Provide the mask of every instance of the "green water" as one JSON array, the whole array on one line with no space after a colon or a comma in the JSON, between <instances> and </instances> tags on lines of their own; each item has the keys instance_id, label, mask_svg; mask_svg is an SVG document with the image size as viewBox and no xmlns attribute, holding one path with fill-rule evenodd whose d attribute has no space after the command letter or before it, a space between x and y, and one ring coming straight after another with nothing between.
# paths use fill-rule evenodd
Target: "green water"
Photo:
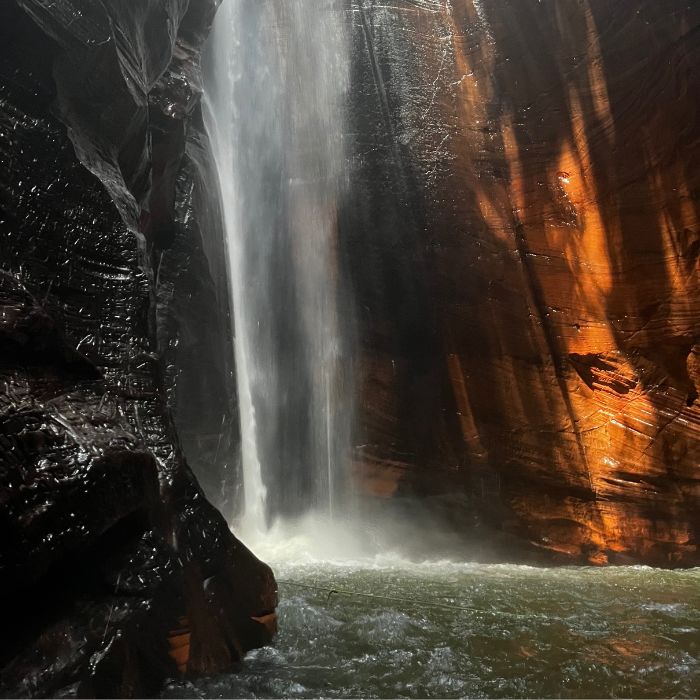
<instances>
[{"instance_id":1,"label":"green water","mask_svg":"<svg viewBox=\"0 0 700 700\"><path fill-rule=\"evenodd\" d=\"M274 646L251 652L236 673L168 686L166 694L173 697L300 697L454 698L463 697L695 697L700 696L700 569L674 572L639 567L546 569L520 566L440 563L413 564L397 561L375 559L350 563L279 563L273 567L280 582L279 634ZM380 598L335 593L329 596L327 589L384 596Z\"/></svg>"}]
</instances>

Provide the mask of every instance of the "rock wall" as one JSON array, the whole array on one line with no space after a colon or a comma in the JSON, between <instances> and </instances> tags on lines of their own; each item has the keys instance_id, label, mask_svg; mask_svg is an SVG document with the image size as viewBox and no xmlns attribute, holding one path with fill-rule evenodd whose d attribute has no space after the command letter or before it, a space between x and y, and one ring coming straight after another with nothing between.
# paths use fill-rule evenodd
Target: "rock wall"
<instances>
[{"instance_id":1,"label":"rock wall","mask_svg":"<svg viewBox=\"0 0 700 700\"><path fill-rule=\"evenodd\" d=\"M400 0L390 4L360 0L350 3L354 30L353 132L357 134L353 165L353 193L343 217L343 252L357 298L362 383L355 469L366 491L378 496L416 495L436 502L450 524L501 556L537 556L568 562L642 562L667 566L700 564L700 404L699 183L700 5L695 2L610 2L606 0Z\"/></svg>"},{"instance_id":2,"label":"rock wall","mask_svg":"<svg viewBox=\"0 0 700 700\"><path fill-rule=\"evenodd\" d=\"M1 693L13 696L147 696L157 692L165 677L229 669L247 649L270 640L277 590L270 570L232 536L222 516L206 499L186 461L211 481L202 484L219 507L234 505L221 481L235 481L236 465L228 461L237 440L225 274L221 267L223 241L216 206L204 202L212 190L211 155L201 129L199 51L218 4L215 0L114 0L98 3L81 0L9 0L0 6L0 399L0 583L7 625L0 645Z\"/></svg>"}]
</instances>

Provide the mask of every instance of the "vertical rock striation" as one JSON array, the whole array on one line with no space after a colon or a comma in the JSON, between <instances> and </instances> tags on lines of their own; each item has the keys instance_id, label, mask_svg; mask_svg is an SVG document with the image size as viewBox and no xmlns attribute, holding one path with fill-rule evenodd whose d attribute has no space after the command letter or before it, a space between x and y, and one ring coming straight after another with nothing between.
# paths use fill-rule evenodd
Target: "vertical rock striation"
<instances>
[{"instance_id":1,"label":"vertical rock striation","mask_svg":"<svg viewBox=\"0 0 700 700\"><path fill-rule=\"evenodd\" d=\"M248 649L268 640L277 593L271 571L232 536L222 516L206 499L186 461L212 481L202 484L219 507L232 507L215 491L221 477L233 479L236 466L226 461L237 438L226 295L218 215L205 200L212 187L208 145L201 129L199 51L218 4L215 0L122 1L20 0L4 2L0 10L0 357L0 517L0 582L8 623L0 649L1 693L26 696L140 696L153 694L168 675L226 670Z\"/></svg>"},{"instance_id":2,"label":"vertical rock striation","mask_svg":"<svg viewBox=\"0 0 700 700\"><path fill-rule=\"evenodd\" d=\"M440 498L453 525L483 541L487 530L512 553L527 551L570 562L640 562L670 566L699 564L700 470L699 338L700 332L698 165L700 126L698 118L700 9L696 3L485 0L401 0L392 4L356 0L351 4L354 27L354 120L358 138L353 175L355 195L345 213L345 253L361 313L363 446L357 449L355 467L367 489L377 495L408 494Z\"/></svg>"}]
</instances>

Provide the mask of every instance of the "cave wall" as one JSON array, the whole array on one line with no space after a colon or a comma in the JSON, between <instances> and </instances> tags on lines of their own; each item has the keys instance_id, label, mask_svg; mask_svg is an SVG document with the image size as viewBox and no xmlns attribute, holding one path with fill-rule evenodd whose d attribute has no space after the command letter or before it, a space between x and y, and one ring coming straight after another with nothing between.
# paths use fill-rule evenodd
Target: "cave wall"
<instances>
[{"instance_id":1,"label":"cave wall","mask_svg":"<svg viewBox=\"0 0 700 700\"><path fill-rule=\"evenodd\" d=\"M471 0L378 2L359 0L348 3L353 29L352 171L353 193L343 214L341 239L349 277L357 298L361 374L355 471L365 491L378 497L416 496L439 505L448 523L512 557L538 556L565 562L642 562L669 566L699 564L700 470L698 223L700 4L587 0Z\"/></svg>"},{"instance_id":2,"label":"cave wall","mask_svg":"<svg viewBox=\"0 0 700 700\"><path fill-rule=\"evenodd\" d=\"M228 669L246 650L270 639L277 590L270 570L232 536L223 517L209 502L188 464L205 477L202 486L220 508L233 508L233 492L220 484L235 481L236 412L221 235L216 211L202 201L212 188L211 155L201 126L199 52L218 4L215 0L112 0L108 2L19 0L3 2L0 11L0 165L0 439L0 585L7 628L0 646L1 694L13 696L148 696L156 692L166 677Z\"/></svg>"}]
</instances>

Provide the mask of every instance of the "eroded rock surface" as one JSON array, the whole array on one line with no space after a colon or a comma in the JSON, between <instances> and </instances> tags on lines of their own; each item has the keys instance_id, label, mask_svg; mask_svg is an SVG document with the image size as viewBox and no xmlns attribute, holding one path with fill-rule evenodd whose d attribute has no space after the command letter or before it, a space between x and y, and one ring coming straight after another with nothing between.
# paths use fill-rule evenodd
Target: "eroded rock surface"
<instances>
[{"instance_id":1,"label":"eroded rock surface","mask_svg":"<svg viewBox=\"0 0 700 700\"><path fill-rule=\"evenodd\" d=\"M391 4L361 0L351 3L354 32L353 134L358 134L354 156L354 197L344 212L342 241L356 295L362 345L361 423L365 435L354 462L366 489L377 495L418 495L443 501L452 526L487 542L489 533L513 538L504 544L509 557L538 552L571 562L641 562L671 566L700 564L700 406L698 399L700 317L698 188L700 60L700 6L696 3L486 0L399 0Z\"/></svg>"},{"instance_id":2,"label":"eroded rock surface","mask_svg":"<svg viewBox=\"0 0 700 700\"><path fill-rule=\"evenodd\" d=\"M0 583L7 626L0 649L1 693L16 696L147 696L155 693L165 677L229 669L244 651L269 639L277 592L272 572L232 536L221 514L208 502L184 459L191 454L193 468L213 478L203 485L220 507L232 507L215 489L236 473L228 443L237 439L225 290L217 213L201 202L211 191L210 153L201 129L199 51L218 3L213 0L188 0L108 2L19 0L1 3L0 16L0 394Z\"/></svg>"}]
</instances>

